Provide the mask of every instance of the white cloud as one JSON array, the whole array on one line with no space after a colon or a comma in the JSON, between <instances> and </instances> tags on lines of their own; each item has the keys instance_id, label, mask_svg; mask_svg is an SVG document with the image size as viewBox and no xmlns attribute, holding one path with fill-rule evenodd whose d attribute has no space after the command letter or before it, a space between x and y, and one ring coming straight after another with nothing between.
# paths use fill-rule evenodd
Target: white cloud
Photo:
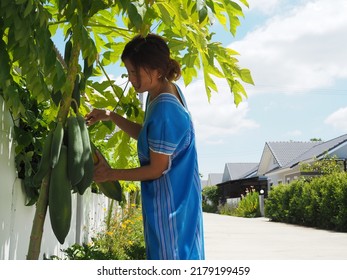
<instances>
[{"instance_id":1,"label":"white cloud","mask_svg":"<svg viewBox=\"0 0 347 280\"><path fill-rule=\"evenodd\" d=\"M318 0L314 1L306 1L301 5L271 18L261 27L250 33L242 40L231 44L230 47L241 53L240 59L240 66L250 69L256 86L247 88L248 93L261 92L273 92L296 93L306 92L315 89L330 86L339 78L347 78L347 36L344 36L347 29L347 18L344 13L347 9L347 1L337 0L333 2L325 0ZM269 2L275 4L275 0Z\"/></svg>"},{"instance_id":2,"label":"white cloud","mask_svg":"<svg viewBox=\"0 0 347 280\"><path fill-rule=\"evenodd\" d=\"M330 125L336 129L337 129L343 132L347 132L347 121L346 123L347 115L347 107L345 107L339 109L326 118L324 122L329 125Z\"/></svg>"},{"instance_id":3,"label":"white cloud","mask_svg":"<svg viewBox=\"0 0 347 280\"><path fill-rule=\"evenodd\" d=\"M224 139L232 135L238 134L246 130L257 128L259 125L253 120L249 119L247 115L249 110L247 101L242 102L237 108L233 102L233 95L231 94L226 82L219 80L215 80L219 90L219 93L213 93L210 103L208 103L203 81L199 79L192 83L184 90L184 94L187 100L188 106L193 118L195 128L197 137L200 141L211 144L220 144L224 142Z\"/></svg>"}]
</instances>

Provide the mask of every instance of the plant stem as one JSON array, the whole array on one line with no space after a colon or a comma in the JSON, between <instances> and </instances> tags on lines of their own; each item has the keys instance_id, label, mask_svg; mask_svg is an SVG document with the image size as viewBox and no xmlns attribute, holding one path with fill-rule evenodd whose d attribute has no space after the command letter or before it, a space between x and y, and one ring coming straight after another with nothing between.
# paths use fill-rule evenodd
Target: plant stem
<instances>
[{"instance_id":1,"label":"plant stem","mask_svg":"<svg viewBox=\"0 0 347 280\"><path fill-rule=\"evenodd\" d=\"M49 184L50 172L44 178L42 183L38 200L36 206L36 210L34 218L33 223L30 239L28 252L27 256L27 260L37 260L39 257L41 246L42 237L44 224L48 205L48 198Z\"/></svg>"}]
</instances>

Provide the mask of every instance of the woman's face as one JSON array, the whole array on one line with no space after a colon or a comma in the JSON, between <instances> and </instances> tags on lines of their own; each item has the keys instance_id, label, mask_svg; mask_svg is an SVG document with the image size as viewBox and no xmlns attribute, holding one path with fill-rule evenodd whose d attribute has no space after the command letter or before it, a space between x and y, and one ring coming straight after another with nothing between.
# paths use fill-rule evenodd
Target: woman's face
<instances>
[{"instance_id":1,"label":"woman's face","mask_svg":"<svg viewBox=\"0 0 347 280\"><path fill-rule=\"evenodd\" d=\"M128 78L134 88L138 93L142 93L147 91L149 92L154 88L157 86L159 74L157 70L147 69L140 67L138 72L134 66L133 66L129 60L124 60L124 63L128 73Z\"/></svg>"}]
</instances>

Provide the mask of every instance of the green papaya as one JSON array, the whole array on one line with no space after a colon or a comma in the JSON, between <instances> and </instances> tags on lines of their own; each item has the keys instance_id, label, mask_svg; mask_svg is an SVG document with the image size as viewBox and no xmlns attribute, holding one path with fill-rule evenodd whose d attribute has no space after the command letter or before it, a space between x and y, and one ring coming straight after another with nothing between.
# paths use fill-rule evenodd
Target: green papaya
<instances>
[{"instance_id":1,"label":"green papaya","mask_svg":"<svg viewBox=\"0 0 347 280\"><path fill-rule=\"evenodd\" d=\"M110 181L106 182L100 182L96 183L99 189L103 194L109 198L116 200L120 202L122 201L122 189L120 184L119 181ZM100 156L107 162L105 158L93 143L91 141L92 154L93 160L96 165L98 162L98 158L96 154L97 150Z\"/></svg>"},{"instance_id":2,"label":"green papaya","mask_svg":"<svg viewBox=\"0 0 347 280\"><path fill-rule=\"evenodd\" d=\"M72 208L71 191L71 184L67 174L68 164L67 147L64 145L62 145L60 153L59 159L56 165L52 170L50 181L48 202L49 208L49 212L52 229L56 237L61 244L63 244L68 233L70 229L71 221Z\"/></svg>"},{"instance_id":3,"label":"green papaya","mask_svg":"<svg viewBox=\"0 0 347 280\"><path fill-rule=\"evenodd\" d=\"M91 158L87 160L84 165L84 174L81 180L74 186L77 191L80 195L83 195L87 188L91 185L93 181L94 163L92 159L93 158Z\"/></svg>"},{"instance_id":4,"label":"green papaya","mask_svg":"<svg viewBox=\"0 0 347 280\"><path fill-rule=\"evenodd\" d=\"M76 185L82 178L84 174L84 170L83 151L83 145L80 127L76 117L71 115L67 120L67 124L68 136L67 134L68 142L68 176L70 180L72 185Z\"/></svg>"},{"instance_id":5,"label":"green papaya","mask_svg":"<svg viewBox=\"0 0 347 280\"><path fill-rule=\"evenodd\" d=\"M77 118L78 123L80 127L83 147L83 151L82 160L84 163L84 174L80 182L76 185L78 193L82 195L83 195L85 191L91 184L93 180L94 163L93 161L90 142L89 133L86 125L85 120L81 115L78 115Z\"/></svg>"},{"instance_id":6,"label":"green papaya","mask_svg":"<svg viewBox=\"0 0 347 280\"><path fill-rule=\"evenodd\" d=\"M92 156L91 151L91 145L88 128L87 127L85 119L81 115L77 115L76 117L78 124L80 128L81 137L82 141L83 149L83 161L86 162L88 158Z\"/></svg>"},{"instance_id":7,"label":"green papaya","mask_svg":"<svg viewBox=\"0 0 347 280\"><path fill-rule=\"evenodd\" d=\"M63 122L58 121L54 130L52 139L51 150L51 164L52 168L54 168L58 161L60 154L61 147L63 142L64 134Z\"/></svg>"},{"instance_id":8,"label":"green papaya","mask_svg":"<svg viewBox=\"0 0 347 280\"><path fill-rule=\"evenodd\" d=\"M48 172L50 167L51 167L51 147L53 135L53 131L50 131L48 134L46 139L45 139L42 151L42 155L40 161L37 172L34 176L33 178L33 182L36 187L39 187L44 177Z\"/></svg>"},{"instance_id":9,"label":"green papaya","mask_svg":"<svg viewBox=\"0 0 347 280\"><path fill-rule=\"evenodd\" d=\"M109 198L116 200L119 202L123 201L122 200L122 190L119 181L110 181L106 182L102 182L96 183L99 189L103 194Z\"/></svg>"}]
</instances>

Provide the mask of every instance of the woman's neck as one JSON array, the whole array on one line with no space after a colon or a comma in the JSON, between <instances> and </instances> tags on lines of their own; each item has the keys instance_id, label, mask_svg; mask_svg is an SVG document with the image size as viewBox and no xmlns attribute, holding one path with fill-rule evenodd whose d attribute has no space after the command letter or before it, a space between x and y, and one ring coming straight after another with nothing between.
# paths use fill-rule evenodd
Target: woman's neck
<instances>
[{"instance_id":1,"label":"woman's neck","mask_svg":"<svg viewBox=\"0 0 347 280\"><path fill-rule=\"evenodd\" d=\"M157 85L159 86L149 91L148 93L150 96L150 100L153 100L158 96L163 93L170 93L176 95L176 89L172 83L167 80L165 80L161 83Z\"/></svg>"}]
</instances>

